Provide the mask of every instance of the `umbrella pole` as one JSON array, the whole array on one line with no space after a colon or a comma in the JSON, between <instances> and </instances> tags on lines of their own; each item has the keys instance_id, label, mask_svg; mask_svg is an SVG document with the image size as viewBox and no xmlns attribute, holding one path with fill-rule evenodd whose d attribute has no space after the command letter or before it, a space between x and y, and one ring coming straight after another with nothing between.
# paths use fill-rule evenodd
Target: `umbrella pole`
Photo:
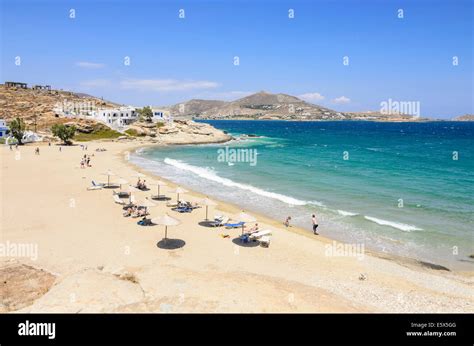
<instances>
[{"instance_id":1,"label":"umbrella pole","mask_svg":"<svg viewBox=\"0 0 474 346\"><path fill-rule=\"evenodd\" d=\"M177 193L177 203L179 203L179 193Z\"/></svg>"},{"instance_id":2,"label":"umbrella pole","mask_svg":"<svg viewBox=\"0 0 474 346\"><path fill-rule=\"evenodd\" d=\"M167 226L165 226L165 242L167 238Z\"/></svg>"},{"instance_id":3,"label":"umbrella pole","mask_svg":"<svg viewBox=\"0 0 474 346\"><path fill-rule=\"evenodd\" d=\"M242 236L244 232L244 223L242 226Z\"/></svg>"},{"instance_id":4,"label":"umbrella pole","mask_svg":"<svg viewBox=\"0 0 474 346\"><path fill-rule=\"evenodd\" d=\"M158 187L158 193L157 197L159 200L160 194L160 185L156 186Z\"/></svg>"},{"instance_id":5,"label":"umbrella pole","mask_svg":"<svg viewBox=\"0 0 474 346\"><path fill-rule=\"evenodd\" d=\"M208 207L206 204L206 221L208 221Z\"/></svg>"},{"instance_id":6,"label":"umbrella pole","mask_svg":"<svg viewBox=\"0 0 474 346\"><path fill-rule=\"evenodd\" d=\"M108 181L107 186L110 186L110 175L108 175Z\"/></svg>"}]
</instances>

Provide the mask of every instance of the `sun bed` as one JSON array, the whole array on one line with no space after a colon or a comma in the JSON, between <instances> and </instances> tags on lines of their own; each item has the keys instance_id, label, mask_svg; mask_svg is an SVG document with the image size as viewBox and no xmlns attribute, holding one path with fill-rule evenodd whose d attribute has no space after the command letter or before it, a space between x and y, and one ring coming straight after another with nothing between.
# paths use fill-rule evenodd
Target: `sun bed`
<instances>
[{"instance_id":1,"label":"sun bed","mask_svg":"<svg viewBox=\"0 0 474 346\"><path fill-rule=\"evenodd\" d=\"M272 231L268 230L264 230L260 231L249 234L249 238L252 239L257 239L261 238L265 236L268 236L272 234Z\"/></svg>"},{"instance_id":2,"label":"sun bed","mask_svg":"<svg viewBox=\"0 0 474 346\"><path fill-rule=\"evenodd\" d=\"M230 220L228 219L230 218L221 216L219 217L215 217L214 221L212 221L210 222L210 226L217 227L222 226Z\"/></svg>"},{"instance_id":3,"label":"sun bed","mask_svg":"<svg viewBox=\"0 0 474 346\"><path fill-rule=\"evenodd\" d=\"M96 181L92 181L92 186L88 187L87 190L98 190L103 188L104 186L104 184L98 184L94 182Z\"/></svg>"},{"instance_id":4,"label":"sun bed","mask_svg":"<svg viewBox=\"0 0 474 346\"><path fill-rule=\"evenodd\" d=\"M114 194L121 198L128 198L130 196L129 192L123 191L117 191L119 192L113 191Z\"/></svg>"},{"instance_id":5,"label":"sun bed","mask_svg":"<svg viewBox=\"0 0 474 346\"><path fill-rule=\"evenodd\" d=\"M126 204L125 203L125 202L121 200L118 196L119 195L115 195L114 193L113 198L115 202L116 203L122 205Z\"/></svg>"},{"instance_id":6,"label":"sun bed","mask_svg":"<svg viewBox=\"0 0 474 346\"><path fill-rule=\"evenodd\" d=\"M225 223L224 226L228 228L234 228L241 227L246 223L244 222L240 222L236 223Z\"/></svg>"},{"instance_id":7,"label":"sun bed","mask_svg":"<svg viewBox=\"0 0 474 346\"><path fill-rule=\"evenodd\" d=\"M173 211L176 211L182 213L192 212L193 209L188 207L179 207L175 208L172 208Z\"/></svg>"}]
</instances>

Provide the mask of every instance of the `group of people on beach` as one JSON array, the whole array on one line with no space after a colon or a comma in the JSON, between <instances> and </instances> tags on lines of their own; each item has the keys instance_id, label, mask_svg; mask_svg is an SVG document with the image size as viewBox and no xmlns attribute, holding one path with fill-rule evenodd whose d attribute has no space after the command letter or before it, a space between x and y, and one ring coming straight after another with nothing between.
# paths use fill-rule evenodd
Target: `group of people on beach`
<instances>
[{"instance_id":1,"label":"group of people on beach","mask_svg":"<svg viewBox=\"0 0 474 346\"><path fill-rule=\"evenodd\" d=\"M128 217L132 216L133 217L146 217L147 213L145 208L140 208L136 205L131 205L126 208L124 213L123 214L124 217Z\"/></svg>"},{"instance_id":2,"label":"group of people on beach","mask_svg":"<svg viewBox=\"0 0 474 346\"><path fill-rule=\"evenodd\" d=\"M312 214L312 219L311 217L313 233L316 235L320 235L319 234L317 231L317 229L319 225L315 214ZM288 216L284 222L284 224L286 227L290 227L291 216Z\"/></svg>"},{"instance_id":3,"label":"group of people on beach","mask_svg":"<svg viewBox=\"0 0 474 346\"><path fill-rule=\"evenodd\" d=\"M91 162L91 158L90 155L88 155L84 154L84 155L81 159L80 166L82 169L88 167L92 167L90 163Z\"/></svg>"},{"instance_id":4,"label":"group of people on beach","mask_svg":"<svg viewBox=\"0 0 474 346\"><path fill-rule=\"evenodd\" d=\"M146 181L146 180L141 181L140 177L137 182L136 187L137 188L140 190L147 190Z\"/></svg>"}]
</instances>

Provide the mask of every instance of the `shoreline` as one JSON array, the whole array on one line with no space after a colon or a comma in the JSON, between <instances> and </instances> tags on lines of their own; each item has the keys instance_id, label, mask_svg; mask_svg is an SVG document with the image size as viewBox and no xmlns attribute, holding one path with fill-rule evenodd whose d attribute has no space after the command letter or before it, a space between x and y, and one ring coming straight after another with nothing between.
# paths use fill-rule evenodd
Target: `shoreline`
<instances>
[{"instance_id":1,"label":"shoreline","mask_svg":"<svg viewBox=\"0 0 474 346\"><path fill-rule=\"evenodd\" d=\"M242 211L242 207L231 202L221 200L217 198L193 190L187 186L178 184L168 179L162 177L158 175L124 159L125 153L133 151L137 156L136 151L140 149L151 148L159 148L164 146L158 144L156 145L146 145L142 146L138 145L122 151L120 155L123 163L131 167L138 172L151 175L157 179L164 181L175 188L179 185L185 187L189 192L188 194L201 199L208 197L212 198L223 209L230 214L236 214ZM438 263L424 261L413 257L409 257L398 255L391 253L384 253L372 248L365 248L365 252L372 256L387 260L396 262L396 263L414 268L444 271L463 276L467 276L474 275L468 271L446 267ZM276 220L270 216L257 212L252 211L252 213L257 219L290 232L293 232L312 240L321 242L326 245L331 244L334 242L339 243L346 244L346 242L342 241L320 234L316 237L308 230L298 226L291 226L287 228L283 228L283 223ZM186 144L176 144L179 145L203 145L212 143L188 143ZM224 143L233 140L230 140L218 143ZM165 146L173 146L173 144L169 144Z\"/></svg>"},{"instance_id":2,"label":"shoreline","mask_svg":"<svg viewBox=\"0 0 474 346\"><path fill-rule=\"evenodd\" d=\"M41 156L34 155L35 144L20 147L21 159L15 161L15 153L2 145L2 199L10 202L2 204L2 242L38 244L38 259L9 257L0 259L0 268L7 266L15 273L11 260L55 275L54 283L30 304L11 311L28 312L323 312L329 313L366 312L474 312L474 300L471 295L473 275L429 269L384 257L367 250L362 260L347 256L337 257L325 255L325 247L334 240L321 236L317 240L305 230L293 226L288 233L280 221L253 213L262 229L271 229L273 233L270 247L244 247L233 241L241 234L240 230L212 229L199 225L203 218L203 209L198 209L189 214L180 214L172 211L161 201L150 212L152 218L167 213L183 223L168 230L171 237L180 239L185 243L183 247L173 250L159 249L156 242L163 237L163 226L143 227L136 225L136 219L124 218L120 207L113 202L111 189L87 191L91 180L105 181L102 172L109 169L133 182L129 177L136 171L146 172L148 185L159 177L127 161L124 154L152 144L97 141L88 143L89 151L82 151L79 146L64 147L61 153L56 146L41 145ZM218 205L209 209L210 216L218 211L233 214L242 208L216 199ZM79 160L84 153L93 154L91 168L80 169ZM192 202L197 201L206 195L191 191L184 196ZM136 193L139 201L155 190ZM173 198L169 192L174 183L170 182L163 192ZM16 292L18 287L6 285L7 292ZM95 152L98 147L107 148L106 152Z\"/></svg>"}]
</instances>

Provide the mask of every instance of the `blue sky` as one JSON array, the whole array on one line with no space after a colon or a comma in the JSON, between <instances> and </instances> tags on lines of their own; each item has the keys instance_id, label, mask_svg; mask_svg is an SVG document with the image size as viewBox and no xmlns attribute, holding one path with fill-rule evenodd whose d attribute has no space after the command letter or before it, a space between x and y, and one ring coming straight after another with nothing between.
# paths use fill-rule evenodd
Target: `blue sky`
<instances>
[{"instance_id":1,"label":"blue sky","mask_svg":"<svg viewBox=\"0 0 474 346\"><path fill-rule=\"evenodd\" d=\"M260 90L301 96L309 101L342 111L379 110L381 101L419 101L422 115L445 118L473 112L473 0L358 1L354 0L310 1L200 1L163 1L129 0L85 1L1 0L1 80L25 81L31 84L50 84L55 88L85 92L121 103L136 105L167 105L195 98L232 100ZM185 19L179 18L179 9L184 9ZM343 65L343 56L349 57L349 65ZM458 57L459 65L453 66L453 56ZM21 65L15 65L15 57L21 57ZM294 18L289 19L289 9L294 9ZM398 9L402 9L404 18L398 18ZM130 65L124 65L125 57L130 57ZM239 58L239 66L234 65L234 56ZM75 18L70 18L71 9L75 10Z\"/></svg>"}]
</instances>

